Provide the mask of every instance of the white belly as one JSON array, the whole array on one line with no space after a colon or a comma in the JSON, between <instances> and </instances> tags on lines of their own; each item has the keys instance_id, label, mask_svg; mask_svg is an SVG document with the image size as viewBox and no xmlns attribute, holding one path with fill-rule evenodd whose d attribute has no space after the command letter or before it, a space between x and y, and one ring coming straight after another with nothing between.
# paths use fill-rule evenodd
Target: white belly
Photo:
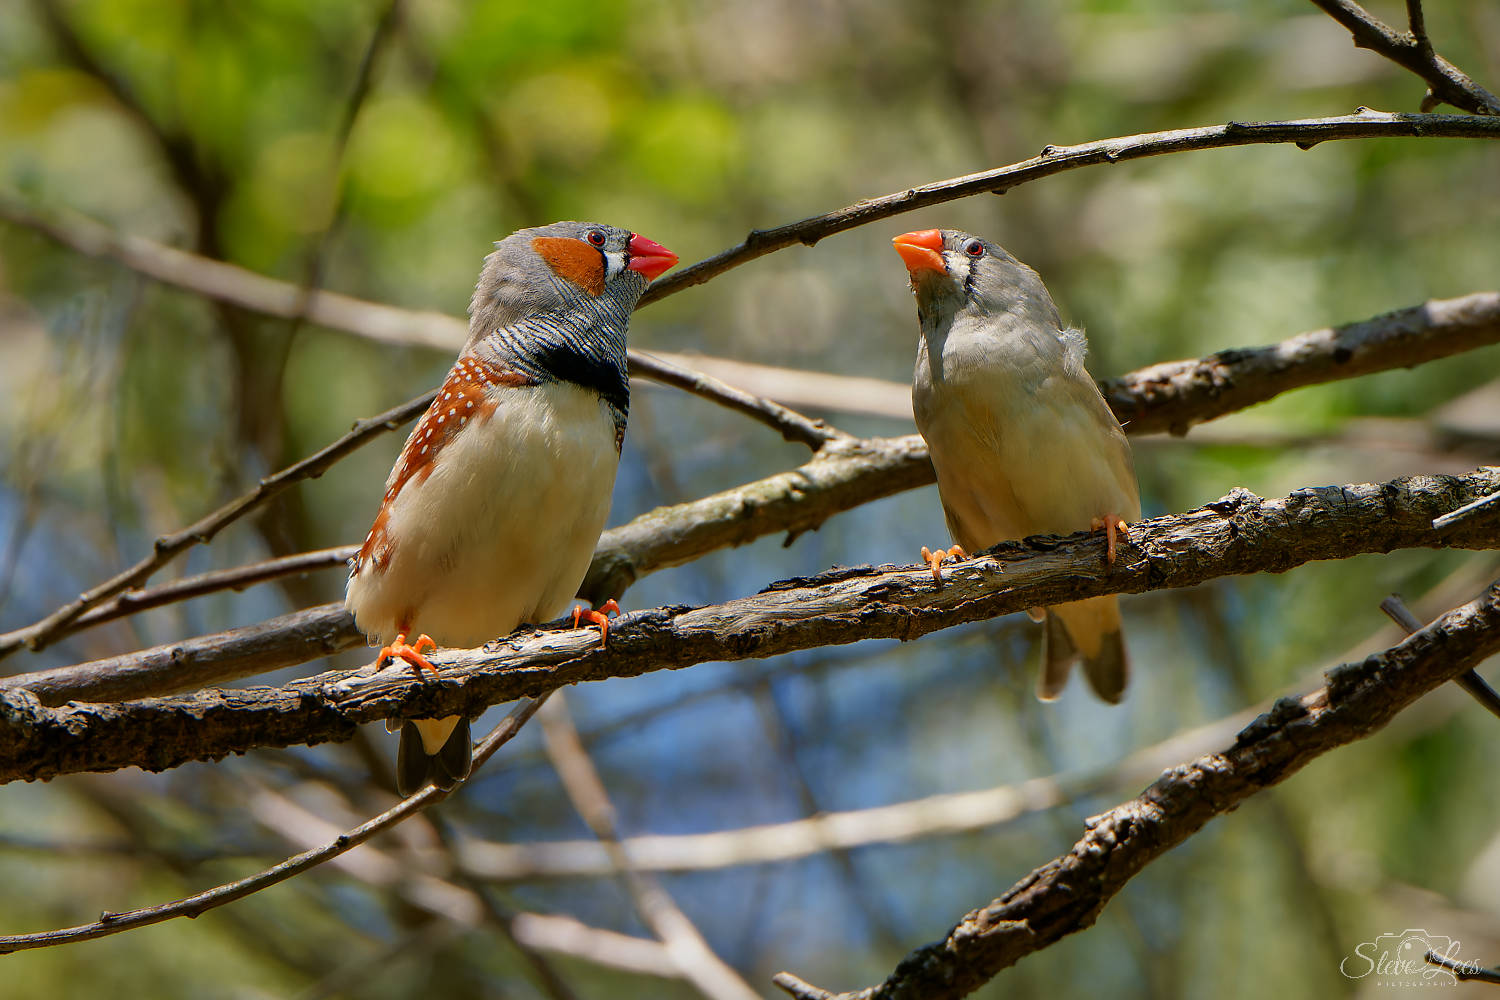
<instances>
[{"instance_id":1,"label":"white belly","mask_svg":"<svg viewBox=\"0 0 1500 1000\"><path fill-rule=\"evenodd\" d=\"M491 418L446 443L429 477L409 481L392 503L386 527L392 544L390 561L382 572L369 560L349 582L346 601L360 628L374 640L387 644L404 624L446 646L474 646L507 634L521 623L546 621L561 615L582 581L606 519L618 462L613 421L599 396L570 383L550 383L535 387L508 390Z\"/></svg>"}]
</instances>

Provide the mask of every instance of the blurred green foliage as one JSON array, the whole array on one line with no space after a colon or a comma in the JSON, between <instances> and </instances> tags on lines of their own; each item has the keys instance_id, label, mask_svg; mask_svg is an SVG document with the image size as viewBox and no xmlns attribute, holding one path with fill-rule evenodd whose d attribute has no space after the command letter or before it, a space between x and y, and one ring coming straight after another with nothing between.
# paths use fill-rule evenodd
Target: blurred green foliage
<instances>
[{"instance_id":1,"label":"blurred green foliage","mask_svg":"<svg viewBox=\"0 0 1500 1000\"><path fill-rule=\"evenodd\" d=\"M1416 109L1424 88L1304 2L1138 0L578 3L412 0L394 9L361 0L83 0L0 4L0 199L95 217L117 230L215 254L266 274L403 306L461 313L488 244L521 225L593 217L652 235L692 262L765 228L873 196L1026 158L1045 145L1225 121ZM1237 148L1082 170L777 253L648 308L634 322L634 345L905 380L916 327L892 233L949 225L993 236L1042 272L1065 314L1090 331L1095 375L1260 342L1498 284L1500 146L1467 140L1396 140ZM1468 598L1497 568L1485 554L1404 552L1126 602L1137 674L1127 705L1109 711L1073 689L1054 707L1030 699L1033 631L1006 621L887 646L599 684L572 699L630 833L729 828L845 809L1103 765L1393 641L1374 608L1389 590L1404 590L1423 616ZM65 250L24 228L0 226L0 628L28 623L263 474L436 382L452 357L230 311ZM1488 788L1500 732L1457 692L1444 692L1210 828L1137 879L1091 931L1025 961L980 995L1315 996L1352 991L1337 965L1358 943L1411 925L1460 939L1463 957L1500 961L1500 808ZM188 893L277 859L293 849L261 821L247 789L276 788L339 827L384 807L362 757L342 746L143 774L89 775L0 791L0 932L45 928ZM195 921L4 959L3 996L536 996L524 964L486 925L447 933L394 889L328 869ZM1120 789L994 830L667 881L714 946L761 988L782 967L832 988L877 982L902 955L1073 842L1081 818L1134 791ZM1447 405L1496 378L1495 351L1294 393L1179 440L1137 443L1147 513L1187 509L1242 485L1261 493L1492 463L1500 430L1455 438ZM639 388L612 521L790 467L802 453L749 422L677 393ZM641 581L627 605L720 600L835 563L904 560L946 535L930 488L847 513L786 549L773 538ZM391 436L184 562L183 573L360 538L400 440ZM585 836L529 734L442 810L466 834L502 841ZM90 633L7 667L31 670L244 623L341 592L338 574L204 600ZM1493 89L1500 83L1500 6L1431 2L1427 27L1440 52ZM506 902L644 934L614 882L566 881L501 887ZM690 996L686 986L559 961L580 996ZM909 423L829 414L853 433L905 433ZM382 849L420 854L433 832L416 821ZM367 54L369 90L350 105ZM767 697L785 747L765 730Z\"/></svg>"}]
</instances>

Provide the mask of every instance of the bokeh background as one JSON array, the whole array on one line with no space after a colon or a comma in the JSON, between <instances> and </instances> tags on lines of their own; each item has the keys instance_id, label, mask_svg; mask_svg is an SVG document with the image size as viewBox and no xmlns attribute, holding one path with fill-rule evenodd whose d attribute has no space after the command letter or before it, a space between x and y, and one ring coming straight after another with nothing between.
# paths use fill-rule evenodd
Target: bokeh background
<instances>
[{"instance_id":1,"label":"bokeh background","mask_svg":"<svg viewBox=\"0 0 1500 1000\"><path fill-rule=\"evenodd\" d=\"M1416 109L1424 87L1304 2L765 0L512 2L293 0L6 0L0 4L0 205L90 217L118 230L379 302L461 314L491 240L555 218L599 218L652 235L691 263L764 228L914 185L1027 158L1044 145L1225 121ZM1376 604L1399 590L1424 619L1470 597L1500 569L1493 554L1411 551L1124 600L1136 672L1126 704L1107 709L1076 684L1052 706L1031 698L1038 632L1021 619L979 623L903 645L883 642L601 683L569 692L569 703L629 834L719 831L1066 774L1092 776L1065 804L966 832L663 878L715 950L769 996L780 968L832 989L874 984L904 955L1072 844L1085 818L1140 790L1142 778L1112 770L1128 755L1315 680L1320 669L1395 641ZM892 234L947 225L992 236L1042 273L1067 317L1090 332L1095 375L1256 343L1496 285L1500 275L1500 147L1476 141L1404 139L1209 151L1083 170L892 220L759 260L638 313L632 346L907 381L915 346L915 316ZM0 630L30 623L255 481L439 380L453 357L221 307L0 221ZM1414 927L1462 941L1461 957L1500 962L1500 726L1456 690L1446 690L1209 827L1136 878L1090 930L1024 961L978 995L1323 996L1356 991L1337 966L1359 943ZM452 874L445 843L585 841L591 834L567 802L533 725L438 811L376 841L389 865L327 867L205 917L0 960L0 997L541 996L526 963L490 923L422 902L402 873ZM260 868L390 805L369 763L387 764L394 742L373 727L355 744L263 752L152 776L135 770L0 788L0 932L32 931L177 897ZM1176 438L1134 441L1147 514L1190 509L1241 485L1259 493L1472 468L1500 452L1500 387L1494 350L1296 393ZM794 466L807 452L749 421L673 390L638 384L611 523ZM903 561L946 537L934 487L847 512L787 545L775 537L640 580L626 606L719 601L834 564ZM361 539L402 436L390 435L170 567L160 579ZM7 673L75 662L260 620L343 593L338 570L175 606L4 662ZM619 880L596 876L483 882L496 905L647 934ZM1431 2L1427 24L1439 51L1493 89L1500 81L1500 5ZM553 958L579 996L693 997L685 983ZM856 434L907 434L910 420L816 412ZM256 683L326 669L320 660ZM1400 24L1401 3L1373 7Z\"/></svg>"}]
</instances>

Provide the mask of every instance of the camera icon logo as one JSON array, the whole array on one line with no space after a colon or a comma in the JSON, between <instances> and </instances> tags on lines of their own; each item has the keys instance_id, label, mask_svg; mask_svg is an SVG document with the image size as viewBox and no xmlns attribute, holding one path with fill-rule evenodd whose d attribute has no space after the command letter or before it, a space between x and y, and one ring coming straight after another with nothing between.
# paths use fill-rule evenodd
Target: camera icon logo
<instances>
[{"instance_id":1,"label":"camera icon logo","mask_svg":"<svg viewBox=\"0 0 1500 1000\"><path fill-rule=\"evenodd\" d=\"M1451 965L1462 965L1457 956L1460 943L1447 936L1430 933L1423 929L1408 929L1397 933L1382 934L1370 941L1360 943L1340 962L1339 971L1348 978L1359 980L1372 976L1374 984L1383 986L1438 985L1456 985L1458 980L1451 969L1428 961L1429 953L1446 960Z\"/></svg>"}]
</instances>

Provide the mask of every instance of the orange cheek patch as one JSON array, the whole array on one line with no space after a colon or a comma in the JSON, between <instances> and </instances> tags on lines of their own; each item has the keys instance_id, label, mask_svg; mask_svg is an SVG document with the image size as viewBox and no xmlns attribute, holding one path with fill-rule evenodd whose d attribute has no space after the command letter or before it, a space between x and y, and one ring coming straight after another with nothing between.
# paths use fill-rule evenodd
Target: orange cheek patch
<instances>
[{"instance_id":1,"label":"orange cheek patch","mask_svg":"<svg viewBox=\"0 0 1500 1000\"><path fill-rule=\"evenodd\" d=\"M592 295L597 296L603 293L605 276L603 257L598 250L577 239L550 237L536 237L531 246L558 276L573 283Z\"/></svg>"}]
</instances>

